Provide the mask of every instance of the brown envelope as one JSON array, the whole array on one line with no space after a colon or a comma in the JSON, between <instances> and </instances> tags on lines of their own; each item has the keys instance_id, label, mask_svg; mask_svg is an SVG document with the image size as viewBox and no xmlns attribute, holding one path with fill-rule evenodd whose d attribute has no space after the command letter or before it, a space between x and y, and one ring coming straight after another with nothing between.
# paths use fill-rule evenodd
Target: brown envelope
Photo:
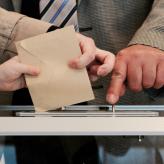
<instances>
[{"instance_id":1,"label":"brown envelope","mask_svg":"<svg viewBox=\"0 0 164 164\"><path fill-rule=\"evenodd\" d=\"M32 65L37 66L41 69L41 73L38 77L34 77L26 75L26 82L30 92L36 111L42 111L53 110L60 107L73 104L90 100L94 99L93 93L86 69L76 70L68 67L68 61L73 58L77 56L81 55L81 53L76 36L75 32L72 26L65 28L48 33L39 35L34 37L17 42L16 45L19 56L22 62L23 63Z\"/></svg>"}]
</instances>

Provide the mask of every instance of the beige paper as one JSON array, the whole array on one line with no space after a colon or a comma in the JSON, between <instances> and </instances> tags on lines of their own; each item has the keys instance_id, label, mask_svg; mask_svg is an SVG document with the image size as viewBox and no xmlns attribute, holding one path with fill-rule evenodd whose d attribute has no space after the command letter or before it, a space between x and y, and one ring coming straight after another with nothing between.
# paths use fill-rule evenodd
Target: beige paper
<instances>
[{"instance_id":1,"label":"beige paper","mask_svg":"<svg viewBox=\"0 0 164 164\"><path fill-rule=\"evenodd\" d=\"M90 100L94 99L93 93L86 69L77 70L69 68L68 63L69 60L77 56L81 55L81 53L76 36L75 32L72 26L65 28L48 33L39 35L16 43L17 50L20 58L23 63L32 65L37 66L41 69L41 73L38 77L34 77L26 75L26 82L28 87L36 110L41 111L53 110L60 107Z\"/></svg>"}]
</instances>

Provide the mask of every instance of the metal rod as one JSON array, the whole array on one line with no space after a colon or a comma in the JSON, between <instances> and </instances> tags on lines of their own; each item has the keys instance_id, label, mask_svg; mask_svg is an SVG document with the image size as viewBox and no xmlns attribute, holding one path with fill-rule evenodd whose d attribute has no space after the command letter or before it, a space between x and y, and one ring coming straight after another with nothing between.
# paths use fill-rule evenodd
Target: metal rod
<instances>
[{"instance_id":1,"label":"metal rod","mask_svg":"<svg viewBox=\"0 0 164 164\"><path fill-rule=\"evenodd\" d=\"M112 105L112 112L115 113L115 105Z\"/></svg>"}]
</instances>

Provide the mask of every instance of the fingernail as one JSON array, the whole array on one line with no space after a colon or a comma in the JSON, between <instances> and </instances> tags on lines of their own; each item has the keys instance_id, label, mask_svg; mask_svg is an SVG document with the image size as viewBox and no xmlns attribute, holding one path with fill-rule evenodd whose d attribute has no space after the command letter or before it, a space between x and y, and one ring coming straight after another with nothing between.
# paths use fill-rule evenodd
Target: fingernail
<instances>
[{"instance_id":1,"label":"fingernail","mask_svg":"<svg viewBox=\"0 0 164 164\"><path fill-rule=\"evenodd\" d=\"M106 74L106 70L104 68L100 68L102 69L98 70L98 73L97 71L98 76L102 76Z\"/></svg>"},{"instance_id":2,"label":"fingernail","mask_svg":"<svg viewBox=\"0 0 164 164\"><path fill-rule=\"evenodd\" d=\"M91 81L94 82L98 80L98 77L93 75L91 75L90 78Z\"/></svg>"},{"instance_id":3,"label":"fingernail","mask_svg":"<svg viewBox=\"0 0 164 164\"><path fill-rule=\"evenodd\" d=\"M38 75L40 72L40 70L37 66L34 71L34 74Z\"/></svg>"},{"instance_id":4,"label":"fingernail","mask_svg":"<svg viewBox=\"0 0 164 164\"><path fill-rule=\"evenodd\" d=\"M78 68L79 69L83 68L83 63L81 59L75 59L74 61L70 62L70 66L73 68Z\"/></svg>"},{"instance_id":5,"label":"fingernail","mask_svg":"<svg viewBox=\"0 0 164 164\"><path fill-rule=\"evenodd\" d=\"M105 69L109 66L107 64L103 64L101 67L101 69Z\"/></svg>"},{"instance_id":6,"label":"fingernail","mask_svg":"<svg viewBox=\"0 0 164 164\"><path fill-rule=\"evenodd\" d=\"M99 76L105 76L107 71L107 67L104 63L104 65L100 67L97 73Z\"/></svg>"},{"instance_id":7,"label":"fingernail","mask_svg":"<svg viewBox=\"0 0 164 164\"><path fill-rule=\"evenodd\" d=\"M114 104L118 101L119 97L113 94L109 94L109 96L108 94L106 99L109 103Z\"/></svg>"},{"instance_id":8,"label":"fingernail","mask_svg":"<svg viewBox=\"0 0 164 164\"><path fill-rule=\"evenodd\" d=\"M69 61L68 63L69 67L74 68L78 67L77 66L76 62L74 61Z\"/></svg>"}]
</instances>

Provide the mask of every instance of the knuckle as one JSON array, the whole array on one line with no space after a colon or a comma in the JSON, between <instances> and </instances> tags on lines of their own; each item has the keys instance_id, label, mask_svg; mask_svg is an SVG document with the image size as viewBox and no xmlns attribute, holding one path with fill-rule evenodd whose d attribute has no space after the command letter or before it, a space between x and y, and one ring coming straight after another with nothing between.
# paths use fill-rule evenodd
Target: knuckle
<instances>
[{"instance_id":1,"label":"knuckle","mask_svg":"<svg viewBox=\"0 0 164 164\"><path fill-rule=\"evenodd\" d=\"M132 56L134 61L137 61L141 59L141 57L138 52L135 52Z\"/></svg>"},{"instance_id":2,"label":"knuckle","mask_svg":"<svg viewBox=\"0 0 164 164\"><path fill-rule=\"evenodd\" d=\"M90 54L89 56L88 54L88 59L91 61L93 61L95 58L94 54Z\"/></svg>"},{"instance_id":3,"label":"knuckle","mask_svg":"<svg viewBox=\"0 0 164 164\"><path fill-rule=\"evenodd\" d=\"M136 61L141 60L141 55L140 57L141 52L140 54L139 50L137 50L133 51L133 55L132 52L130 50L124 49L120 51L119 52L117 55L117 59L121 59L122 61L123 58L128 60L129 62L129 59L131 63L132 60L136 62Z\"/></svg>"},{"instance_id":4,"label":"knuckle","mask_svg":"<svg viewBox=\"0 0 164 164\"><path fill-rule=\"evenodd\" d=\"M128 60L128 56L129 52L128 54L127 50L121 50L116 56L116 60L117 62L122 61L127 62Z\"/></svg>"},{"instance_id":5,"label":"knuckle","mask_svg":"<svg viewBox=\"0 0 164 164\"><path fill-rule=\"evenodd\" d=\"M89 56L91 61L95 59L95 55L93 54L92 54Z\"/></svg>"},{"instance_id":6,"label":"knuckle","mask_svg":"<svg viewBox=\"0 0 164 164\"><path fill-rule=\"evenodd\" d=\"M117 79L115 78L122 80L124 80L124 74L119 70L114 70L114 71L111 78L113 79Z\"/></svg>"},{"instance_id":7,"label":"knuckle","mask_svg":"<svg viewBox=\"0 0 164 164\"><path fill-rule=\"evenodd\" d=\"M119 51L117 55L117 58L121 58L124 57L125 54L127 54L127 52L124 48L123 50Z\"/></svg>"},{"instance_id":8,"label":"knuckle","mask_svg":"<svg viewBox=\"0 0 164 164\"><path fill-rule=\"evenodd\" d=\"M88 39L88 43L89 41L90 43L95 44L94 40L90 37L86 38Z\"/></svg>"}]
</instances>

